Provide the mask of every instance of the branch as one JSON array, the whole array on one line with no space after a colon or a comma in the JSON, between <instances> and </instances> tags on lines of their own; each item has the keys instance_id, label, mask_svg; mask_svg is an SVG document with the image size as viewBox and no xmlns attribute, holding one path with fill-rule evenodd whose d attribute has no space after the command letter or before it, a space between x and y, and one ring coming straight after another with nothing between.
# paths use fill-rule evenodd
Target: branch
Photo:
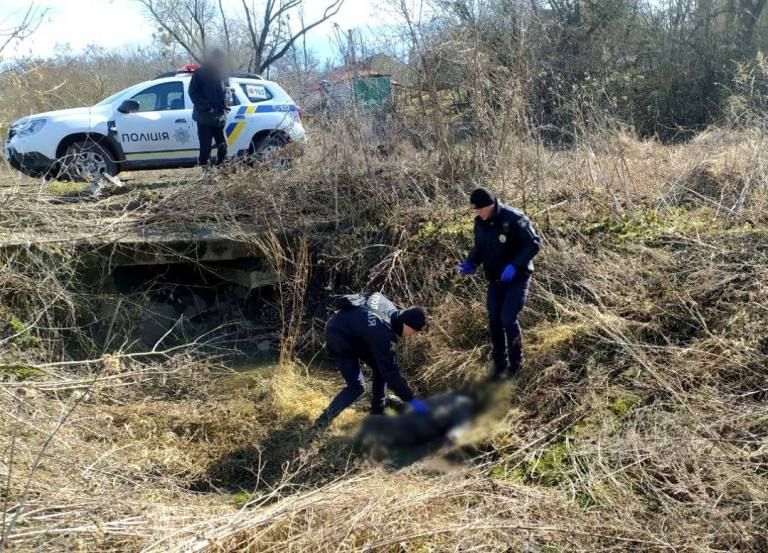
<instances>
[{"instance_id":1,"label":"branch","mask_svg":"<svg viewBox=\"0 0 768 553\"><path fill-rule=\"evenodd\" d=\"M273 21L272 12L274 8L274 0L268 0L264 13L264 18L257 48L257 56L258 66L257 70L260 74L262 71L262 63L265 46L271 27Z\"/></svg>"},{"instance_id":2,"label":"branch","mask_svg":"<svg viewBox=\"0 0 768 553\"><path fill-rule=\"evenodd\" d=\"M197 62L201 62L201 58L195 52L192 46L179 35L164 19L158 12L153 1L154 0L135 0L138 2L145 7L145 8L155 21L164 30Z\"/></svg>"},{"instance_id":3,"label":"branch","mask_svg":"<svg viewBox=\"0 0 768 553\"><path fill-rule=\"evenodd\" d=\"M231 64L232 57L231 54L231 42L228 21L223 7L222 0L218 0L218 4L221 16L223 28L224 31L227 50L227 57Z\"/></svg>"},{"instance_id":4,"label":"branch","mask_svg":"<svg viewBox=\"0 0 768 553\"><path fill-rule=\"evenodd\" d=\"M245 12L245 18L247 23L248 29L249 34L251 38L251 44L253 49L253 53L251 55L251 60L249 63L249 70L253 69L252 65L257 51L258 43L251 13L248 7L246 0L242 0L243 8ZM260 65L260 58L258 62Z\"/></svg>"},{"instance_id":5,"label":"branch","mask_svg":"<svg viewBox=\"0 0 768 553\"><path fill-rule=\"evenodd\" d=\"M309 25L304 27L297 33L290 38L280 50L273 54L265 61L261 65L258 72L262 72L273 63L285 55L297 40L303 36L312 29L323 23L337 14L345 0L334 0L326 9L322 17Z\"/></svg>"},{"instance_id":6,"label":"branch","mask_svg":"<svg viewBox=\"0 0 768 553\"><path fill-rule=\"evenodd\" d=\"M3 528L3 540L1 545L4 547L6 542L6 537L10 537L13 529L17 521L24 511L33 479L36 472L45 453L56 435L90 391L99 379L102 373L100 371L92 380L82 394L78 397L67 411L62 415L35 458L32 464L28 478L23 489L22 495L18 503L13 517L8 524L8 528Z\"/></svg>"},{"instance_id":7,"label":"branch","mask_svg":"<svg viewBox=\"0 0 768 553\"><path fill-rule=\"evenodd\" d=\"M6 30L0 29L0 37L7 37L0 45L0 55L13 41L24 39L36 31L48 11L49 8L41 9L33 2L27 9L19 23Z\"/></svg>"},{"instance_id":8,"label":"branch","mask_svg":"<svg viewBox=\"0 0 768 553\"><path fill-rule=\"evenodd\" d=\"M202 5L196 0L194 6L194 11L192 18L196 25L200 34L201 40L201 51L204 52L206 51L206 37L205 22L204 20L206 15L205 12L205 4L203 3Z\"/></svg>"}]
</instances>

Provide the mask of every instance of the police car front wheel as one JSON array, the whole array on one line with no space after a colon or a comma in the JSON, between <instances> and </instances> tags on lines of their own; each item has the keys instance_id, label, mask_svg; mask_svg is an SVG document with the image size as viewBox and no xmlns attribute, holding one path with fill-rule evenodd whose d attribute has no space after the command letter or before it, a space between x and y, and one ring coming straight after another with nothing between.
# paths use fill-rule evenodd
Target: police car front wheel
<instances>
[{"instance_id":1,"label":"police car front wheel","mask_svg":"<svg viewBox=\"0 0 768 553\"><path fill-rule=\"evenodd\" d=\"M75 181L88 181L105 173L116 176L118 169L111 154L98 143L90 141L82 141L71 144L67 149L64 157L60 162L62 176Z\"/></svg>"},{"instance_id":2,"label":"police car front wheel","mask_svg":"<svg viewBox=\"0 0 768 553\"><path fill-rule=\"evenodd\" d=\"M287 146L288 141L280 135L273 135L254 142L252 147L253 157L257 163L270 163L274 168L283 169L290 167L291 162L290 158L281 151Z\"/></svg>"}]
</instances>

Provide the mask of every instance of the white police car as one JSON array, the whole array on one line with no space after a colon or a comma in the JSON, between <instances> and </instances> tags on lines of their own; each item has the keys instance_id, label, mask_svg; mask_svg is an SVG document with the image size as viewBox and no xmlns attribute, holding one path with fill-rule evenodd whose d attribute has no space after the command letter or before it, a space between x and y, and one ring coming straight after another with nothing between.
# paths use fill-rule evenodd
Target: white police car
<instances>
[{"instance_id":1,"label":"white police car","mask_svg":"<svg viewBox=\"0 0 768 553\"><path fill-rule=\"evenodd\" d=\"M31 176L66 176L79 180L105 173L115 175L122 170L137 170L195 166L199 147L196 124L192 119L192 104L188 94L189 79L197 66L187 66L119 92L90 107L54 111L26 117L12 123L2 152L12 167ZM255 74L235 73L229 77L228 96L231 106L225 130L230 156L250 156L261 157L291 142L305 142L305 131L301 123L299 107L280 86Z\"/></svg>"}]
</instances>

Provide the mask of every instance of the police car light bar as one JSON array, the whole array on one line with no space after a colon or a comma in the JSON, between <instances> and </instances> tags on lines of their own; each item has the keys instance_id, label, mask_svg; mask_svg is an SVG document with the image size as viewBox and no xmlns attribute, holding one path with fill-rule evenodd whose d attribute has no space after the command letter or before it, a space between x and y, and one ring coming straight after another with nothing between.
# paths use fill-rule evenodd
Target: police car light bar
<instances>
[{"instance_id":1,"label":"police car light bar","mask_svg":"<svg viewBox=\"0 0 768 553\"><path fill-rule=\"evenodd\" d=\"M186 64L188 65L181 66L172 71L162 73L156 76L155 79L173 77L179 74L192 74L201 66L197 64ZM245 72L234 72L229 74L230 77L239 78L262 80L261 75L255 73Z\"/></svg>"},{"instance_id":2,"label":"police car light bar","mask_svg":"<svg viewBox=\"0 0 768 553\"><path fill-rule=\"evenodd\" d=\"M157 79L171 77L175 76L181 73L184 74L191 74L201 67L197 64L188 64L179 67L172 71L167 72L159 74L154 78Z\"/></svg>"}]
</instances>

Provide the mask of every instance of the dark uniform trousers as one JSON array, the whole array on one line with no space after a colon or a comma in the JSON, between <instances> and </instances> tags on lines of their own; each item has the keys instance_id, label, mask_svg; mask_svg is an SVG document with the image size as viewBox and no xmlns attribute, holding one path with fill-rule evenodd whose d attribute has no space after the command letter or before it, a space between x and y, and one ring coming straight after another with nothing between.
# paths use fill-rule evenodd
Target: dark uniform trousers
<instances>
[{"instance_id":1,"label":"dark uniform trousers","mask_svg":"<svg viewBox=\"0 0 768 553\"><path fill-rule=\"evenodd\" d=\"M199 154L199 165L206 167L209 163L212 147L212 140L214 140L217 148L217 159L216 164L221 164L226 160L227 154L227 142L224 132L224 128L218 125L208 125L197 123L197 129L200 147Z\"/></svg>"},{"instance_id":2,"label":"dark uniform trousers","mask_svg":"<svg viewBox=\"0 0 768 553\"><path fill-rule=\"evenodd\" d=\"M371 359L362 358L348 352L348 348L343 344L337 344L334 336L326 336L326 347L330 357L335 363L347 385L334 398L324 412L323 416L328 419L333 419L358 399L365 392L365 381L361 368L360 363L361 359L371 368L373 373L371 389L372 400L371 411L375 413L384 411L385 403L386 381Z\"/></svg>"},{"instance_id":3,"label":"dark uniform trousers","mask_svg":"<svg viewBox=\"0 0 768 553\"><path fill-rule=\"evenodd\" d=\"M494 366L494 375L499 376L507 369L512 375L518 370L523 359L522 346L522 333L518 321L518 317L524 306L529 293L530 275L523 274L517 276L510 282L492 282L488 284L487 305L492 345L492 354Z\"/></svg>"}]
</instances>

